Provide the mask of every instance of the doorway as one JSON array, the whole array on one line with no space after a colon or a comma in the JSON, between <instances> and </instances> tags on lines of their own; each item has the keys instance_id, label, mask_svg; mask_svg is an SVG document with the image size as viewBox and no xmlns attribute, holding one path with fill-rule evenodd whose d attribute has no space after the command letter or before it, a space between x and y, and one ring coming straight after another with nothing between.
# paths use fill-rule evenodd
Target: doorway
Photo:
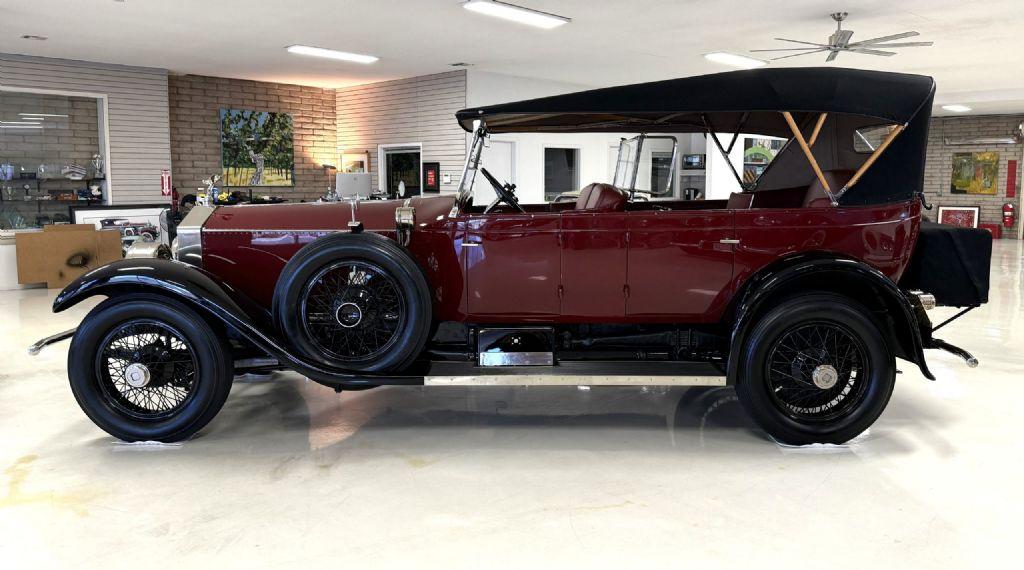
<instances>
[{"instance_id":1,"label":"doorway","mask_svg":"<svg viewBox=\"0 0 1024 570\"><path fill-rule=\"evenodd\" d=\"M407 144L403 145L381 145L379 149L379 157L381 168L379 187L381 192L387 194L389 198L404 198L421 195L422 189L422 165L421 156L423 147L419 144Z\"/></svg>"}]
</instances>

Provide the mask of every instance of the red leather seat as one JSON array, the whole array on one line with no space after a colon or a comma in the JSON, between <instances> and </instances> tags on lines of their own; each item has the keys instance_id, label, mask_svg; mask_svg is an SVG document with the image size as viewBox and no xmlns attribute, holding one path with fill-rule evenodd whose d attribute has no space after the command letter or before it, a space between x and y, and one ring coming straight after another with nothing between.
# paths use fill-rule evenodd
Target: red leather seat
<instances>
[{"instance_id":1,"label":"red leather seat","mask_svg":"<svg viewBox=\"0 0 1024 570\"><path fill-rule=\"evenodd\" d=\"M802 206L806 208L819 208L832 207L832 204L824 190L824 188L816 176L806 193ZM848 170L825 170L823 175L828 184L833 194L837 193L852 177L855 172Z\"/></svg>"},{"instance_id":2,"label":"red leather seat","mask_svg":"<svg viewBox=\"0 0 1024 570\"><path fill-rule=\"evenodd\" d=\"M624 211L627 201L627 196L623 191L612 185L600 183L592 183L582 189L579 196L576 201L575 210L579 211L581 210L603 212L609 212Z\"/></svg>"}]
</instances>

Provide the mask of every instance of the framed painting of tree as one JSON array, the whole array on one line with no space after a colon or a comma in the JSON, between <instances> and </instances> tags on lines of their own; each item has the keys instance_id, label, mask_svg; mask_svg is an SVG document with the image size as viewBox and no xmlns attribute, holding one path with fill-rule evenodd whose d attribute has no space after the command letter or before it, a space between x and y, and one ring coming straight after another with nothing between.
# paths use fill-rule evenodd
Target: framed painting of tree
<instances>
[{"instance_id":1,"label":"framed painting of tree","mask_svg":"<svg viewBox=\"0 0 1024 570\"><path fill-rule=\"evenodd\" d=\"M253 110L220 109L222 167L222 185L226 187L239 186L294 186L294 163L293 120L290 114Z\"/></svg>"}]
</instances>

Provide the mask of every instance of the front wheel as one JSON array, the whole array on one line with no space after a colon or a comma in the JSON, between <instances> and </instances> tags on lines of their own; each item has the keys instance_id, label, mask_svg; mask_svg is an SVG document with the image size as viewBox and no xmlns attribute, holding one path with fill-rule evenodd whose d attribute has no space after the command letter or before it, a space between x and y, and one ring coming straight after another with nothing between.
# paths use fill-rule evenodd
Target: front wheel
<instances>
[{"instance_id":1,"label":"front wheel","mask_svg":"<svg viewBox=\"0 0 1024 570\"><path fill-rule=\"evenodd\" d=\"M881 414L888 402L894 387L896 368L881 331L866 307L846 297L822 293L804 295L787 300L764 315L746 337L739 363L736 389L740 401L758 424L777 440L787 444L842 443L865 431Z\"/></svg>"},{"instance_id":2,"label":"front wheel","mask_svg":"<svg viewBox=\"0 0 1024 570\"><path fill-rule=\"evenodd\" d=\"M222 407L231 388L233 365L228 348L211 327L191 309L172 300L142 295L108 299L90 312L77 330L69 349L68 370L72 391L83 410L95 424L113 436L126 441L151 441L171 442L186 439L204 427Z\"/></svg>"}]
</instances>

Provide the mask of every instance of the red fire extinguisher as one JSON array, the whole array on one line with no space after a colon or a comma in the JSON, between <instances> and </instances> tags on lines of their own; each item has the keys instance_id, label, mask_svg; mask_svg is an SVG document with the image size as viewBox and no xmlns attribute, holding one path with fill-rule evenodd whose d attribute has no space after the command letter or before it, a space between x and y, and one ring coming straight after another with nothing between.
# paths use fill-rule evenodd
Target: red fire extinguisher
<instances>
[{"instance_id":1,"label":"red fire extinguisher","mask_svg":"<svg viewBox=\"0 0 1024 570\"><path fill-rule=\"evenodd\" d=\"M1002 208L1003 226L1008 228L1013 226L1015 219L1015 206L1011 203L1005 203Z\"/></svg>"}]
</instances>

